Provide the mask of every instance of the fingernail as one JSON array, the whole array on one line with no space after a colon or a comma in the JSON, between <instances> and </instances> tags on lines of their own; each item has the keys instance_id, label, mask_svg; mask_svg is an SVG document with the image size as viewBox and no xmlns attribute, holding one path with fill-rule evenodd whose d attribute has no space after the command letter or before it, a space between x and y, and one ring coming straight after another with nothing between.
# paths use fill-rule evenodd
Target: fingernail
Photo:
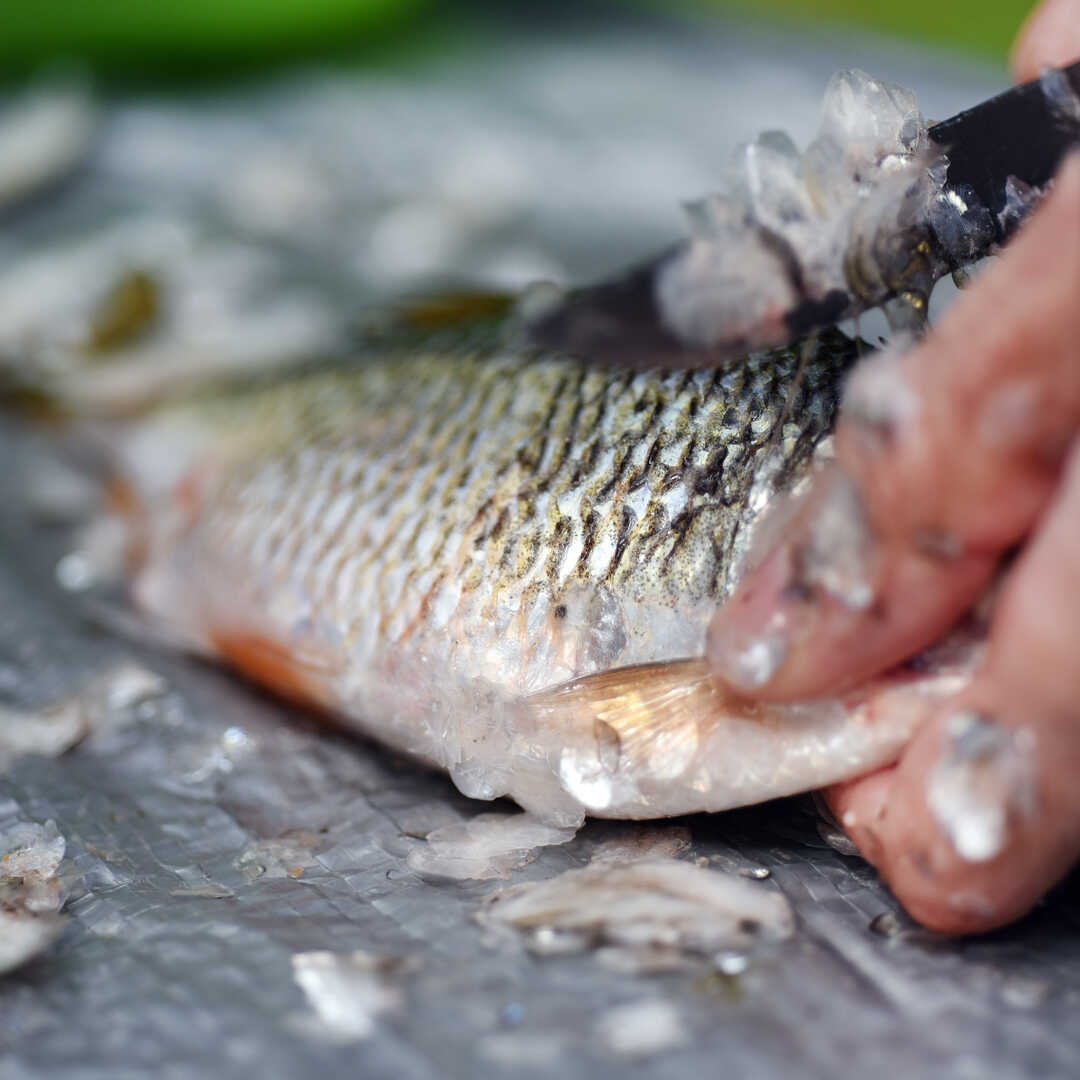
<instances>
[{"instance_id":1,"label":"fingernail","mask_svg":"<svg viewBox=\"0 0 1080 1080\"><path fill-rule=\"evenodd\" d=\"M749 691L760 690L771 682L782 666L790 651L787 618L783 612L775 612L760 630L747 629L734 620L717 616L709 627L706 648L706 655L714 671L734 688Z\"/></svg>"},{"instance_id":2,"label":"fingernail","mask_svg":"<svg viewBox=\"0 0 1080 1080\"><path fill-rule=\"evenodd\" d=\"M876 591L872 581L874 538L868 514L860 491L849 475L837 466L822 475L818 496L805 539L793 548L794 584L804 590L819 591L835 599L853 612L863 612L871 607L876 597Z\"/></svg>"},{"instance_id":3,"label":"fingernail","mask_svg":"<svg viewBox=\"0 0 1080 1080\"><path fill-rule=\"evenodd\" d=\"M911 335L897 334L886 347L865 358L856 366L846 385L841 406L841 418L859 433L868 450L879 453L894 444L903 428L912 424L918 416L921 404L919 397L906 376L903 357L916 343Z\"/></svg>"},{"instance_id":4,"label":"fingernail","mask_svg":"<svg viewBox=\"0 0 1080 1080\"><path fill-rule=\"evenodd\" d=\"M1010 827L1017 818L1030 816L1035 812L1037 800L1037 775L1034 751L1034 737L1028 729L1010 729L992 718L971 710L953 713L945 722L946 744L941 756L929 774L926 792L927 804L937 823L961 859L973 863L990 861L999 855L1007 844Z\"/></svg>"},{"instance_id":5,"label":"fingernail","mask_svg":"<svg viewBox=\"0 0 1080 1080\"><path fill-rule=\"evenodd\" d=\"M807 517L791 526L795 536L785 539L754 571L745 586L716 614L707 633L706 654L716 674L734 688L749 692L759 691L773 681L790 656L796 639L806 641L817 607L825 597L838 602L853 613L863 613L873 605L877 594L873 579L875 541L862 497L852 479L837 466L821 472L814 491L807 499Z\"/></svg>"}]
</instances>

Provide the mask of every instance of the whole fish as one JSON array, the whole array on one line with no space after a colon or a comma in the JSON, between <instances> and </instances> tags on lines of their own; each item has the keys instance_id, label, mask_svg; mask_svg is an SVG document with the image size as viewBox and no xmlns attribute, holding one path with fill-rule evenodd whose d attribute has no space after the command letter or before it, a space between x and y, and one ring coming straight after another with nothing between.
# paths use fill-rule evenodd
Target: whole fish
<instances>
[{"instance_id":1,"label":"whole fish","mask_svg":"<svg viewBox=\"0 0 1080 1080\"><path fill-rule=\"evenodd\" d=\"M487 799L507 795L548 822L570 825L589 815L643 818L717 810L812 788L871 769L892 759L935 702L962 684L965 670L948 665L907 672L834 700L770 708L738 700L711 678L703 657L707 621L732 588L762 513L779 494L795 488L827 449L843 377L856 358L856 344L834 330L803 346L754 355L706 371L616 371L523 344L515 317L450 306L413 309L371 331L347 359L263 378L234 378L147 400L134 414L96 420L89 428L106 448L124 519L133 595L139 609L190 647L219 657L290 697L317 706L355 729L444 769L466 795Z\"/></svg>"},{"instance_id":2,"label":"whole fish","mask_svg":"<svg viewBox=\"0 0 1080 1080\"><path fill-rule=\"evenodd\" d=\"M833 319L839 282L875 304L901 289L918 313L926 260L908 239L940 203L942 176L926 153L927 130L912 93L856 71L829 82L819 135L801 156L787 138L768 133L739 151L719 190L694 209L691 239L650 271L589 291L528 290L518 302L478 295L403 307L354 332L341 307L299 286L294 267L203 222L124 218L51 251L30 249L0 280L0 364L34 402L61 406L104 453L134 601L145 619L183 646L223 659L271 687L447 771L465 794L488 799L506 795L551 824L574 825L587 814L644 818L720 809L821 786L889 762L937 702L969 678L971 655L947 651L838 699L776 708L739 700L712 677L704 657L707 625L811 471L827 456L843 380L858 350L835 329L795 346L744 355L746 342L780 343L805 322L786 318L793 305ZM860 604L867 590L841 525L807 564ZM944 219L962 240L973 227L950 202ZM675 333L677 371L660 371Z\"/></svg>"}]
</instances>

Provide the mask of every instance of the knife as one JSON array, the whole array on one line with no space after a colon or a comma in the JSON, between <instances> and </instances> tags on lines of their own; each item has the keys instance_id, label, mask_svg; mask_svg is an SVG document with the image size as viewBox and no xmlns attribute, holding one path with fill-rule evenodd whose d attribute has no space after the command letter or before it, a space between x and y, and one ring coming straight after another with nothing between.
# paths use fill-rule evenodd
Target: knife
<instances>
[{"instance_id":1,"label":"knife","mask_svg":"<svg viewBox=\"0 0 1080 1080\"><path fill-rule=\"evenodd\" d=\"M920 234L895 238L895 243L928 244L932 279L962 268L1001 247L1039 199L1069 148L1080 145L1080 59L1065 68L1047 70L1040 78L1010 89L927 129L932 151L945 155L947 170L937 206L945 208L936 221L933 212ZM723 325L706 347L679 335L665 315L658 287L664 274L689 250L686 240L615 279L562 293L522 315L526 340L542 347L621 367L704 367L762 348L776 347L890 300L900 289L878 295L864 295L849 275L843 286L812 296L805 286L800 255L784 237L766 235L788 280L794 302L767 326ZM980 227L967 229L962 254L949 245L944 218L951 216L953 222L977 218Z\"/></svg>"}]
</instances>

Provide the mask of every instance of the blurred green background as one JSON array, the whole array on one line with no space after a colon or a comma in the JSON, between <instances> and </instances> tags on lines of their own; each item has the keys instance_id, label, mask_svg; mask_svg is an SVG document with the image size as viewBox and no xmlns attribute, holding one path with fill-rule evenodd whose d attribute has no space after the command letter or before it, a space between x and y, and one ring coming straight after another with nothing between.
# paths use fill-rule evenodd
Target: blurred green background
<instances>
[{"instance_id":1,"label":"blurred green background","mask_svg":"<svg viewBox=\"0 0 1080 1080\"><path fill-rule=\"evenodd\" d=\"M896 0L892 3L876 4L858 0L745 0L737 6L745 10L804 20L825 21L873 30L918 41L948 46L1000 60L1006 59L1017 30L1029 11L1035 6L1035 0L919 0Z\"/></svg>"},{"instance_id":2,"label":"blurred green background","mask_svg":"<svg viewBox=\"0 0 1080 1080\"><path fill-rule=\"evenodd\" d=\"M459 34L462 21L526 6L534 17L557 18L560 6L580 16L583 4L504 5L433 0L31 0L0 0L0 77L16 78L51 61L73 59L87 62L101 74L123 77L187 77L248 69L283 60L333 55L369 56L438 42L440 34ZM734 9L744 16L813 22L820 31L833 24L870 29L1002 60L1030 4L1020 0L911 0L885 5L868 5L857 0L678 0L672 6L660 0L631 0L627 3L602 2L583 5L600 17L618 18L628 7L706 11Z\"/></svg>"}]
</instances>

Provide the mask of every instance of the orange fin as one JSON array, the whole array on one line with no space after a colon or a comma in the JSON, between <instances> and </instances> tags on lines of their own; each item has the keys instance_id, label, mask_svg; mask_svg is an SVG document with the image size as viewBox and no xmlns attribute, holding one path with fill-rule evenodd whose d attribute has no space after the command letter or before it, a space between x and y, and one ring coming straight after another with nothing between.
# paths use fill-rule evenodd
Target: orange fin
<instances>
[{"instance_id":1,"label":"orange fin","mask_svg":"<svg viewBox=\"0 0 1080 1080\"><path fill-rule=\"evenodd\" d=\"M248 677L290 701L308 707L324 708L330 705L329 680L331 669L329 665L321 664L270 638L248 631L213 631L210 636L211 645L225 661Z\"/></svg>"},{"instance_id":2,"label":"orange fin","mask_svg":"<svg viewBox=\"0 0 1080 1080\"><path fill-rule=\"evenodd\" d=\"M501 318L509 312L515 301L515 297L508 294L477 292L458 292L419 298L403 303L398 310L399 317L404 324L417 329L432 330L447 328L474 321Z\"/></svg>"},{"instance_id":3,"label":"orange fin","mask_svg":"<svg viewBox=\"0 0 1080 1080\"><path fill-rule=\"evenodd\" d=\"M590 675L530 696L529 701L536 711L539 721L570 734L592 732L599 746L616 759L647 769L655 776L678 775L694 755L706 724L721 711L727 716L758 720L759 707L733 696L712 678L706 661L700 658L626 667Z\"/></svg>"}]
</instances>

